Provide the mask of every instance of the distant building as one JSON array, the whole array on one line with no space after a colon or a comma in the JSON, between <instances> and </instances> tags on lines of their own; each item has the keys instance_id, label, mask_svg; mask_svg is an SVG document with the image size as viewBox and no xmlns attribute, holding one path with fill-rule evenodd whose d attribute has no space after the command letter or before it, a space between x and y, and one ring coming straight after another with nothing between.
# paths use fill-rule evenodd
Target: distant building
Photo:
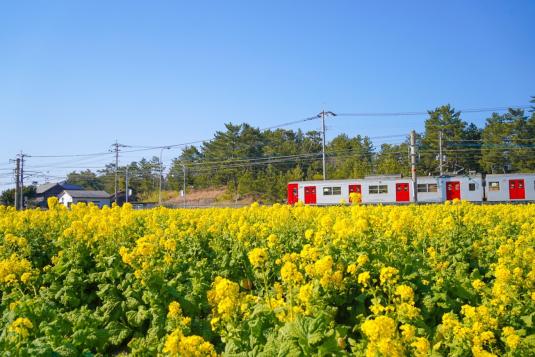
<instances>
[{"instance_id":1,"label":"distant building","mask_svg":"<svg viewBox=\"0 0 535 357\"><path fill-rule=\"evenodd\" d=\"M65 190L59 194L59 202L69 208L72 204L83 203L93 203L101 208L106 205L110 206L110 194L105 191L97 191L75 190Z\"/></svg>"},{"instance_id":2,"label":"distant building","mask_svg":"<svg viewBox=\"0 0 535 357\"><path fill-rule=\"evenodd\" d=\"M61 182L57 183L47 183L37 186L36 191L35 199L35 203L37 207L48 208L47 201L49 197L56 197L65 190L69 190L74 191L79 190L83 190L82 186L66 183L68 182Z\"/></svg>"},{"instance_id":3,"label":"distant building","mask_svg":"<svg viewBox=\"0 0 535 357\"><path fill-rule=\"evenodd\" d=\"M118 191L117 194L117 201L115 201L115 194L112 193L110 196L110 200L112 203L117 202L118 205L121 206L127 201L126 192L124 191ZM137 196L133 195L131 188L129 191L128 200L131 203L136 201L136 197Z\"/></svg>"}]
</instances>

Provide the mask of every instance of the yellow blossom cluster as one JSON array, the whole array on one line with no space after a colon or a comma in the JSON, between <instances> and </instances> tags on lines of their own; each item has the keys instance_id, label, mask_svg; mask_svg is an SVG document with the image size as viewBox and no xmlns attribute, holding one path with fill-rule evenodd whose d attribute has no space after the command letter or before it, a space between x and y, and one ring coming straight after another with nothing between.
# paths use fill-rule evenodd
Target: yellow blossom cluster
<instances>
[{"instance_id":1,"label":"yellow blossom cluster","mask_svg":"<svg viewBox=\"0 0 535 357\"><path fill-rule=\"evenodd\" d=\"M8 330L24 338L28 337L29 333L29 330L33 328L33 325L31 321L27 318L23 317L19 317L10 324Z\"/></svg>"},{"instance_id":2,"label":"yellow blossom cluster","mask_svg":"<svg viewBox=\"0 0 535 357\"><path fill-rule=\"evenodd\" d=\"M177 329L166 337L163 351L166 355L180 357L213 357L217 356L214 347L210 342L206 341L201 337L196 335L184 336L181 330Z\"/></svg>"}]
</instances>

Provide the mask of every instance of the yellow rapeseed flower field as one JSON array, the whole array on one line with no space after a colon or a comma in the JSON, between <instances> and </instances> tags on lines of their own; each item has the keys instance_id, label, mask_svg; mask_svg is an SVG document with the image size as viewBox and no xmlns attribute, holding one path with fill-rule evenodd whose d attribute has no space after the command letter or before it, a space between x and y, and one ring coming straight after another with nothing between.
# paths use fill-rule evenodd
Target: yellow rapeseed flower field
<instances>
[{"instance_id":1,"label":"yellow rapeseed flower field","mask_svg":"<svg viewBox=\"0 0 535 357\"><path fill-rule=\"evenodd\" d=\"M51 199L49 211L29 210L20 212L0 206L0 349L2 355L41 356L117 355L230 356L450 356L534 355L535 347L535 205L474 205L464 202L448 202L442 205L377 206L343 205L328 208L278 205L265 207L255 204L241 209L156 209L136 211L129 206L100 209L79 203L68 210Z\"/></svg>"}]
</instances>

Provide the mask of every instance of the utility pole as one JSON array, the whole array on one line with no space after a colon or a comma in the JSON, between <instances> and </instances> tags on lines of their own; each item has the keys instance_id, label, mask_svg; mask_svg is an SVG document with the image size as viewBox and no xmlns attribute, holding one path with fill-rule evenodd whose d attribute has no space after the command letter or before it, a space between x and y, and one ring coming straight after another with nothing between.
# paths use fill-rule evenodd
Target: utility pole
<instances>
[{"instance_id":1,"label":"utility pole","mask_svg":"<svg viewBox=\"0 0 535 357\"><path fill-rule=\"evenodd\" d=\"M128 203L129 199L129 195L128 178L128 165L126 165L125 172L125 202Z\"/></svg>"},{"instance_id":2,"label":"utility pole","mask_svg":"<svg viewBox=\"0 0 535 357\"><path fill-rule=\"evenodd\" d=\"M20 209L24 211L25 206L24 197L24 158L27 155L24 155L21 150L20 157L20 197L19 201Z\"/></svg>"},{"instance_id":3,"label":"utility pole","mask_svg":"<svg viewBox=\"0 0 535 357\"><path fill-rule=\"evenodd\" d=\"M326 157L325 153L326 141L326 134L325 117L330 115L331 116L336 116L336 114L330 111L327 111L327 113L324 109L322 112L318 114L318 117L322 119L322 164L323 176L323 180L326 180Z\"/></svg>"},{"instance_id":4,"label":"utility pole","mask_svg":"<svg viewBox=\"0 0 535 357\"><path fill-rule=\"evenodd\" d=\"M183 205L185 209L186 207L186 166L182 163L179 164L182 166L183 172Z\"/></svg>"},{"instance_id":5,"label":"utility pole","mask_svg":"<svg viewBox=\"0 0 535 357\"><path fill-rule=\"evenodd\" d=\"M410 148L411 170L411 175L413 183L414 201L414 202L418 202L417 193L417 182L416 161L416 134L414 130L412 130L410 134Z\"/></svg>"},{"instance_id":6,"label":"utility pole","mask_svg":"<svg viewBox=\"0 0 535 357\"><path fill-rule=\"evenodd\" d=\"M15 192L15 200L14 205L15 203L15 209L18 210L20 209L20 162L20 158L16 158L15 178L16 183Z\"/></svg>"},{"instance_id":7,"label":"utility pole","mask_svg":"<svg viewBox=\"0 0 535 357\"><path fill-rule=\"evenodd\" d=\"M164 148L165 149L170 149L170 147L162 147L160 153L159 164L160 162L159 179L159 206L163 205L162 204L162 188L163 170L163 164L162 157Z\"/></svg>"},{"instance_id":8,"label":"utility pole","mask_svg":"<svg viewBox=\"0 0 535 357\"><path fill-rule=\"evenodd\" d=\"M114 201L117 205L118 199L117 201L118 187L118 170L119 156L119 152L121 147L126 147L126 145L119 144L116 139L116 142L111 146L113 146L113 150L111 151L115 152L115 168L114 189L114 197L115 197Z\"/></svg>"},{"instance_id":9,"label":"utility pole","mask_svg":"<svg viewBox=\"0 0 535 357\"><path fill-rule=\"evenodd\" d=\"M441 129L439 132L439 168L440 176L444 175L443 174L443 149L442 151L443 143L443 132Z\"/></svg>"}]
</instances>

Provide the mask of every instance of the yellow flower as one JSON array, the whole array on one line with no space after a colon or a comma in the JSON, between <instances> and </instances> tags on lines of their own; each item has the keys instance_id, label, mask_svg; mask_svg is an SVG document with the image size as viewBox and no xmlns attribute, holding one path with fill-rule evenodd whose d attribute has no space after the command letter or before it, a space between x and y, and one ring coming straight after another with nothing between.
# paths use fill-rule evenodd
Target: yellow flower
<instances>
[{"instance_id":1,"label":"yellow flower","mask_svg":"<svg viewBox=\"0 0 535 357\"><path fill-rule=\"evenodd\" d=\"M515 330L511 327L507 326L509 327L504 327L502 331L505 338L505 342L507 346L508 347L512 350L518 349L517 348L519 344L520 344L521 340L520 336L517 335Z\"/></svg>"},{"instance_id":2,"label":"yellow flower","mask_svg":"<svg viewBox=\"0 0 535 357\"><path fill-rule=\"evenodd\" d=\"M361 328L364 333L368 339L372 341L376 341L382 338L391 338L394 336L396 327L395 321L391 318L386 316L379 316L378 318L366 320L362 325Z\"/></svg>"},{"instance_id":3,"label":"yellow flower","mask_svg":"<svg viewBox=\"0 0 535 357\"><path fill-rule=\"evenodd\" d=\"M13 332L19 335L23 338L27 338L29 334L28 330L33 328L33 325L31 321L27 318L23 317L19 317L9 325L9 331Z\"/></svg>"},{"instance_id":4,"label":"yellow flower","mask_svg":"<svg viewBox=\"0 0 535 357\"><path fill-rule=\"evenodd\" d=\"M411 347L414 347L415 351L414 349L415 356L427 356L429 352L430 346L429 341L425 338L421 337L417 337L419 338L416 338L415 342L411 343Z\"/></svg>"},{"instance_id":5,"label":"yellow flower","mask_svg":"<svg viewBox=\"0 0 535 357\"><path fill-rule=\"evenodd\" d=\"M397 275L399 271L395 268L391 267L385 267L381 269L380 274L380 279L381 285L387 284L389 283L394 284L396 283L398 278Z\"/></svg>"},{"instance_id":6,"label":"yellow flower","mask_svg":"<svg viewBox=\"0 0 535 357\"><path fill-rule=\"evenodd\" d=\"M299 290L298 298L301 302L306 303L308 303L310 300L313 294L313 288L312 284L309 283L309 284L302 285Z\"/></svg>"},{"instance_id":7,"label":"yellow flower","mask_svg":"<svg viewBox=\"0 0 535 357\"><path fill-rule=\"evenodd\" d=\"M472 281L472 287L477 290L481 290L482 289L486 286L484 282L479 279L475 279L477 280Z\"/></svg>"},{"instance_id":8,"label":"yellow flower","mask_svg":"<svg viewBox=\"0 0 535 357\"><path fill-rule=\"evenodd\" d=\"M369 261L369 259L367 255L361 255L357 258L357 262L359 266L361 266L365 264Z\"/></svg>"},{"instance_id":9,"label":"yellow flower","mask_svg":"<svg viewBox=\"0 0 535 357\"><path fill-rule=\"evenodd\" d=\"M300 283L303 279L303 278L302 274L298 271L297 267L294 263L290 262L286 262L281 269L281 277L283 281L284 282L290 284L296 284Z\"/></svg>"},{"instance_id":10,"label":"yellow flower","mask_svg":"<svg viewBox=\"0 0 535 357\"><path fill-rule=\"evenodd\" d=\"M402 335L405 340L412 340L415 335L416 331L416 327L412 325L408 324L404 324L400 326L400 330L402 331Z\"/></svg>"},{"instance_id":11,"label":"yellow flower","mask_svg":"<svg viewBox=\"0 0 535 357\"><path fill-rule=\"evenodd\" d=\"M28 283L32 275L30 272L26 272L22 274L20 278L21 281L26 284Z\"/></svg>"},{"instance_id":12,"label":"yellow flower","mask_svg":"<svg viewBox=\"0 0 535 357\"><path fill-rule=\"evenodd\" d=\"M270 234L267 239L268 241L268 246L269 248L273 248L276 244L278 240L278 237L274 234Z\"/></svg>"},{"instance_id":13,"label":"yellow flower","mask_svg":"<svg viewBox=\"0 0 535 357\"><path fill-rule=\"evenodd\" d=\"M266 249L262 248L255 248L249 252L248 255L249 260L253 267L258 268L262 267L265 263L267 259L267 253Z\"/></svg>"},{"instance_id":14,"label":"yellow flower","mask_svg":"<svg viewBox=\"0 0 535 357\"><path fill-rule=\"evenodd\" d=\"M163 352L172 356L189 357L217 356L213 345L209 342L205 341L202 337L194 335L190 336L184 336L180 330L176 330L166 337Z\"/></svg>"},{"instance_id":15,"label":"yellow flower","mask_svg":"<svg viewBox=\"0 0 535 357\"><path fill-rule=\"evenodd\" d=\"M367 287L370 280L370 273L367 271L366 271L359 274L357 279L358 283L365 287Z\"/></svg>"},{"instance_id":16,"label":"yellow flower","mask_svg":"<svg viewBox=\"0 0 535 357\"><path fill-rule=\"evenodd\" d=\"M352 275L356 273L357 269L357 268L356 264L350 264L347 268L346 272Z\"/></svg>"},{"instance_id":17,"label":"yellow flower","mask_svg":"<svg viewBox=\"0 0 535 357\"><path fill-rule=\"evenodd\" d=\"M179 303L175 301L174 301L170 303L168 309L169 311L167 316L170 318L178 318L181 314L182 312L181 307Z\"/></svg>"},{"instance_id":18,"label":"yellow flower","mask_svg":"<svg viewBox=\"0 0 535 357\"><path fill-rule=\"evenodd\" d=\"M399 296L400 296L401 300L404 301L412 301L414 298L414 292L412 288L406 285L400 285L396 287L395 294Z\"/></svg>"}]
</instances>

